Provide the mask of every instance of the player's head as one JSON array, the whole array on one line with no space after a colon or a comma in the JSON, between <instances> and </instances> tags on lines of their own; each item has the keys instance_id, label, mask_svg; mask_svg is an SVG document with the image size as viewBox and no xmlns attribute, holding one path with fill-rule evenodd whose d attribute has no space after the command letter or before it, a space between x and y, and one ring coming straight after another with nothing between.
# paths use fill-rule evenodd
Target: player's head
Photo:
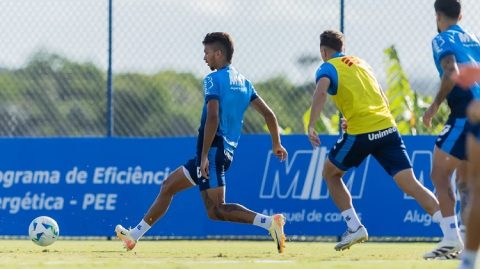
<instances>
[{"instance_id":1,"label":"player's head","mask_svg":"<svg viewBox=\"0 0 480 269\"><path fill-rule=\"evenodd\" d=\"M450 26L457 23L461 18L461 0L435 0L434 6L436 14L437 24L437 28L438 32L444 31Z\"/></svg>"},{"instance_id":2,"label":"player's head","mask_svg":"<svg viewBox=\"0 0 480 269\"><path fill-rule=\"evenodd\" d=\"M213 70L221 68L227 64L230 64L231 62L234 51L234 44L233 40L229 34L224 32L213 32L207 34L202 42L204 46L204 59L208 66Z\"/></svg>"},{"instance_id":3,"label":"player's head","mask_svg":"<svg viewBox=\"0 0 480 269\"><path fill-rule=\"evenodd\" d=\"M320 36L320 51L323 61L326 61L332 58L333 54L340 52L343 52L344 48L344 36L341 32L333 30L325 30Z\"/></svg>"}]
</instances>

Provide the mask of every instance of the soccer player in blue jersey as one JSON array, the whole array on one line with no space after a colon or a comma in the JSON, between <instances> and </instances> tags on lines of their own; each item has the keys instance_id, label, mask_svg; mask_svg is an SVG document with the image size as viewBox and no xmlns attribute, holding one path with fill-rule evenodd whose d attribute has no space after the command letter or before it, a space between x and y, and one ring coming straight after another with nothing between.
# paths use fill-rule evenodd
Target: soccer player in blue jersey
<instances>
[{"instance_id":1,"label":"soccer player in blue jersey","mask_svg":"<svg viewBox=\"0 0 480 269\"><path fill-rule=\"evenodd\" d=\"M467 110L467 115L470 121L473 125L471 132L467 138L467 153L469 160L472 164L480 164L480 91L478 86L480 82L480 65L477 63L460 67L458 74L453 74L452 78L456 83L460 85L465 89L471 89L474 93L475 99L469 106ZM462 261L458 269L475 269L476 261L480 244L480 215L478 210L480 207L480 165L470 165L469 173L471 197L470 208L467 216L466 227L465 249L462 254Z\"/></svg>"},{"instance_id":2,"label":"soccer player in blue jersey","mask_svg":"<svg viewBox=\"0 0 480 269\"><path fill-rule=\"evenodd\" d=\"M209 218L215 220L251 224L264 228L269 231L277 247L278 252L282 253L284 249L285 239L283 228L285 221L284 215L279 214L268 216L253 212L240 204L225 203L225 173L230 165L241 134L244 113L250 105L263 116L272 138L272 151L282 162L287 156L287 152L280 142L279 128L275 114L256 92L252 84L231 65L234 50L233 41L228 33L220 32L214 32L206 35L203 41L204 49L204 60L213 72L206 76L204 80L204 86L205 98L197 142L196 156L170 174L163 183L159 194L144 217L135 228L128 230L120 225L116 226L115 230L117 235L123 242L127 251L133 249L138 241L150 228L153 224L165 214L175 194L198 184Z\"/></svg>"},{"instance_id":3,"label":"soccer player in blue jersey","mask_svg":"<svg viewBox=\"0 0 480 269\"><path fill-rule=\"evenodd\" d=\"M461 19L461 4L459 0L436 0L434 6L436 13L438 34L432 41L433 55L441 80L440 88L433 102L424 115L423 120L427 126L431 126L431 120L437 111L442 102L446 99L451 112L443 130L437 139L434 151L432 173L431 177L436 188L442 214L440 226L445 236L434 250L425 254L424 258L428 259L437 258L450 258L454 257L463 250L463 242L459 233L457 218L455 214L455 194L450 183L450 179L455 169L462 182L466 182L467 176L467 168L466 141L471 125L467 119L466 111L467 107L474 97L473 91L464 91L451 79L451 75L457 71L457 64L476 62L480 60L480 44L477 38L460 27L457 22ZM468 200L468 195L462 199Z\"/></svg>"}]
</instances>

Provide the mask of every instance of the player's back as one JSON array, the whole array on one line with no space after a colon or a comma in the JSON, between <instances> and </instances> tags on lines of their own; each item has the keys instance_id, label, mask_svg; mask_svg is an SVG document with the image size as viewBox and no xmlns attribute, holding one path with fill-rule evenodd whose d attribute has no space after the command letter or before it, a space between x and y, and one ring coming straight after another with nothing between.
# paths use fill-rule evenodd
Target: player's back
<instances>
[{"instance_id":1,"label":"player's back","mask_svg":"<svg viewBox=\"0 0 480 269\"><path fill-rule=\"evenodd\" d=\"M437 35L432 42L433 54L436 66L440 76L443 76L444 71L441 65L441 60L448 55L454 55L457 63L460 64L480 64L480 41L476 36L463 30L459 25L453 25L443 32ZM477 84L471 87L472 91L465 91L456 85L447 97L448 104L451 109L451 114L456 117L465 117L466 108L472 99L473 95L480 95L480 88Z\"/></svg>"},{"instance_id":2,"label":"player's back","mask_svg":"<svg viewBox=\"0 0 480 269\"><path fill-rule=\"evenodd\" d=\"M206 91L211 93L211 95L215 95L219 102L219 113L220 120L219 127L217 131L217 135L221 136L223 139L225 149L232 153L236 147L241 134L243 123L243 116L249 105L251 100L256 97L256 93L250 81L248 80L232 66L227 66L219 70L208 75L205 80L205 85Z\"/></svg>"},{"instance_id":3,"label":"player's back","mask_svg":"<svg viewBox=\"0 0 480 269\"><path fill-rule=\"evenodd\" d=\"M338 108L342 112L348 123L348 133L353 134L359 134L373 132L395 126L395 122L391 114L387 104L382 96L381 89L369 65L364 61L356 56L344 56L334 57L327 62L333 65L337 74L337 91L332 97Z\"/></svg>"},{"instance_id":4,"label":"player's back","mask_svg":"<svg viewBox=\"0 0 480 269\"><path fill-rule=\"evenodd\" d=\"M463 30L459 25L454 25L436 36L432 44L435 55L437 65L441 76L443 73L439 59L441 59L445 56L451 54L455 56L457 63L461 64L474 63L480 63L480 41L476 36Z\"/></svg>"}]
</instances>

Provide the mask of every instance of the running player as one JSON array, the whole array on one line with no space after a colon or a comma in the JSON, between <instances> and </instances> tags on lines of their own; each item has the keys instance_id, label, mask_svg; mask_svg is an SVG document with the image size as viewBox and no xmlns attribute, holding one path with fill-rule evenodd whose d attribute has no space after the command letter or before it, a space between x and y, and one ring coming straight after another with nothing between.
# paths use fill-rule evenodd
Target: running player
<instances>
[{"instance_id":1,"label":"running player","mask_svg":"<svg viewBox=\"0 0 480 269\"><path fill-rule=\"evenodd\" d=\"M450 183L450 179L455 169L457 170L457 177L465 188L459 191L467 197L462 197L462 209L466 208L465 203L468 199L468 193L465 189L467 180L467 169L466 140L470 127L467 119L466 108L473 98L472 91L464 91L451 79L451 75L457 71L457 63L467 63L480 60L480 44L477 38L461 28L458 23L461 18L461 4L459 0L436 0L434 6L436 13L437 28L439 33L432 41L433 56L441 79L440 89L431 105L424 114L423 119L426 126L430 127L432 119L442 102L446 99L451 112L443 130L438 137L435 145L431 178L436 188L442 214L440 226L445 236L435 249L425 254L424 258L428 259L437 258L453 258L464 249L463 242L459 233L458 222L455 212L455 194Z\"/></svg>"},{"instance_id":2,"label":"running player","mask_svg":"<svg viewBox=\"0 0 480 269\"><path fill-rule=\"evenodd\" d=\"M281 144L279 133L279 128L275 114L256 92L252 84L231 65L231 61L234 50L233 41L228 33L214 32L206 35L203 41L204 49L204 60L213 72L204 78L205 99L197 143L197 150L195 158L175 170L163 183L159 194L144 217L135 228L128 230L120 225L116 226L115 230L117 235L123 242L127 251L133 249L138 241L150 228L153 224L165 214L175 194L198 184L209 218L216 220L251 224L264 228L269 231L277 246L278 252L282 253L284 249L285 239L283 228L285 221L284 215L278 214L269 217L252 211L239 204L225 203L225 173L230 165L241 134L244 113L250 105L263 116L271 135L273 153L282 161L286 159L287 152Z\"/></svg>"},{"instance_id":3,"label":"running player","mask_svg":"<svg viewBox=\"0 0 480 269\"><path fill-rule=\"evenodd\" d=\"M352 167L357 167L369 154L373 155L389 175L393 177L397 185L406 193L415 198L424 209L437 221L440 217L438 202L433 194L418 182L413 172L411 163L402 139L396 128L396 124L389 110L387 100L368 64L360 58L343 54L344 42L344 37L342 33L330 30L323 32L320 36L320 53L324 62L316 72L316 89L313 100L309 123L308 136L312 146L317 147L321 142L315 128L315 124L320 115L329 94L346 120L347 124L346 131L329 152L328 158L324 164L323 175L326 180L329 192L334 202L339 209L348 227L341 240L335 247L336 251L347 249L354 244L368 240L368 234L366 229L362 224L353 206L351 196L342 179L346 171Z\"/></svg>"}]
</instances>

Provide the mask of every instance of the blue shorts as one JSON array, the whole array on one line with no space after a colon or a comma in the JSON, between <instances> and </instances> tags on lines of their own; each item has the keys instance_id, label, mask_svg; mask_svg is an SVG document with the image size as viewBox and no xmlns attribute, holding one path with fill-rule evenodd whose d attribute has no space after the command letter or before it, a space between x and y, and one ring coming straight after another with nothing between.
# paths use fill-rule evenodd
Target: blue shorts
<instances>
[{"instance_id":1,"label":"blue shorts","mask_svg":"<svg viewBox=\"0 0 480 269\"><path fill-rule=\"evenodd\" d=\"M470 131L471 127L466 118L461 118L449 117L443 129L440 133L436 140L436 146L448 154L457 158L461 160L466 160L466 134Z\"/></svg>"},{"instance_id":2,"label":"blue shorts","mask_svg":"<svg viewBox=\"0 0 480 269\"><path fill-rule=\"evenodd\" d=\"M371 154L380 164L388 174L392 176L401 171L406 169L413 168L406 151L406 148L400 135L396 127L393 127L370 133L355 135L350 135L345 132L330 151L328 156L330 161L341 170L346 171L352 167L358 167L367 156Z\"/></svg>"},{"instance_id":3,"label":"blue shorts","mask_svg":"<svg viewBox=\"0 0 480 269\"><path fill-rule=\"evenodd\" d=\"M472 124L470 123L469 129L469 133L470 133L476 137L476 139L480 141L480 123Z\"/></svg>"},{"instance_id":4,"label":"blue shorts","mask_svg":"<svg viewBox=\"0 0 480 269\"><path fill-rule=\"evenodd\" d=\"M200 165L201 159L198 155L194 158L188 161L183 165L185 174L192 184L198 185L201 191L213 188L225 186L225 173L231 165L232 155L227 152L221 147L211 147L208 155L209 163L209 174L210 180L200 176Z\"/></svg>"}]
</instances>

